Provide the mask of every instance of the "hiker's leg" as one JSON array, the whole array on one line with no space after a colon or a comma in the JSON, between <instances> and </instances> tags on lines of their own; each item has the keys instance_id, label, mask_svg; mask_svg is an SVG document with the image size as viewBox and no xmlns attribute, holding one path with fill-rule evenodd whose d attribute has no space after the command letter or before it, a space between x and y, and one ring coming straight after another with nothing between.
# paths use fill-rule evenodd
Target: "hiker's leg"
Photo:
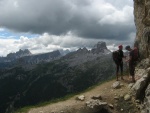
<instances>
[{"instance_id":1,"label":"hiker's leg","mask_svg":"<svg viewBox=\"0 0 150 113\"><path fill-rule=\"evenodd\" d=\"M120 63L121 74L121 78L123 81L123 62Z\"/></svg>"},{"instance_id":2,"label":"hiker's leg","mask_svg":"<svg viewBox=\"0 0 150 113\"><path fill-rule=\"evenodd\" d=\"M130 71L130 75L132 76L132 82L135 82L134 72L135 68L133 63L130 63L129 67Z\"/></svg>"},{"instance_id":3,"label":"hiker's leg","mask_svg":"<svg viewBox=\"0 0 150 113\"><path fill-rule=\"evenodd\" d=\"M133 64L132 69L132 74L133 74L132 78L132 82L135 82L135 64Z\"/></svg>"},{"instance_id":4,"label":"hiker's leg","mask_svg":"<svg viewBox=\"0 0 150 113\"><path fill-rule=\"evenodd\" d=\"M130 62L129 64L129 73L131 77L132 75L133 77L132 72L132 67ZM130 78L129 76L129 81L130 79Z\"/></svg>"},{"instance_id":5,"label":"hiker's leg","mask_svg":"<svg viewBox=\"0 0 150 113\"><path fill-rule=\"evenodd\" d=\"M118 63L116 63L116 79L118 82L118 77L119 67Z\"/></svg>"}]
</instances>

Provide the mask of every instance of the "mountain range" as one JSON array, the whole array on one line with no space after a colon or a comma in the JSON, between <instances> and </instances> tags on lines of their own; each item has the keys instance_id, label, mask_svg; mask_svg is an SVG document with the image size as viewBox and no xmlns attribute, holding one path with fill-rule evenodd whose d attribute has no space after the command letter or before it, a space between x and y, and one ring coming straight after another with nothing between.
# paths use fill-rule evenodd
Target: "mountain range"
<instances>
[{"instance_id":1,"label":"mountain range","mask_svg":"<svg viewBox=\"0 0 150 113\"><path fill-rule=\"evenodd\" d=\"M49 62L60 58L63 56L64 56L69 53L72 54L76 53L74 54L78 55L76 54L82 54L84 57L84 54L88 55L99 54L99 52L101 56L101 54L105 54L110 53L110 50L107 49L106 44L105 42L98 42L91 50L87 50L87 49L85 46L82 50L80 47L77 51L71 52L68 50L56 50L52 52L42 53L36 54L32 54L28 49L22 50L21 49L15 53L10 53L5 57L0 57L0 68L4 69L7 68L11 68L15 66L21 65L25 67L30 67L30 68L36 65L37 64L45 62Z\"/></svg>"},{"instance_id":2,"label":"mountain range","mask_svg":"<svg viewBox=\"0 0 150 113\"><path fill-rule=\"evenodd\" d=\"M76 51L68 53L64 56L61 56L59 51L56 51L49 53L33 55L26 49L24 54L22 50L16 54L9 54L6 58L10 55L12 59L9 63L19 60L25 61L23 65L15 65L10 68L0 69L0 101L1 99L0 108L0 113L9 113L21 107L29 105L34 105L43 101L47 101L61 97L70 94L80 92L97 83L101 81L105 80L114 75L114 66L111 57L110 50L107 49L105 42L100 42L93 47L90 51L85 48L80 48ZM41 58L42 60L47 59L42 63L35 63L36 65L30 69L24 67L27 61L33 62ZM54 59L50 61L51 57ZM23 64L23 62L20 63Z\"/></svg>"}]
</instances>

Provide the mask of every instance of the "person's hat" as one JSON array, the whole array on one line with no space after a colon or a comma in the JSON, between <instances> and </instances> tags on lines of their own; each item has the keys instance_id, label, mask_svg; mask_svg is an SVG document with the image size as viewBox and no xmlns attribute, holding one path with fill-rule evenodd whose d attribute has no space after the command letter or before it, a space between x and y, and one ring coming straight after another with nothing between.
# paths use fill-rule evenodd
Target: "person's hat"
<instances>
[{"instance_id":1,"label":"person's hat","mask_svg":"<svg viewBox=\"0 0 150 113\"><path fill-rule=\"evenodd\" d=\"M118 48L123 48L123 46L121 45L119 45Z\"/></svg>"},{"instance_id":2,"label":"person's hat","mask_svg":"<svg viewBox=\"0 0 150 113\"><path fill-rule=\"evenodd\" d=\"M126 50L130 49L130 46L128 44L125 48Z\"/></svg>"}]
</instances>

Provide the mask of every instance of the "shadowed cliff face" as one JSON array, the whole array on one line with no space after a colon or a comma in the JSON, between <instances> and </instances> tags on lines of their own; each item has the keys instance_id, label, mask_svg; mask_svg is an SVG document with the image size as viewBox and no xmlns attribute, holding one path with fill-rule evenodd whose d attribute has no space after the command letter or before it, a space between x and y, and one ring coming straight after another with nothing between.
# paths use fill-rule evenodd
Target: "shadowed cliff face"
<instances>
[{"instance_id":1,"label":"shadowed cliff face","mask_svg":"<svg viewBox=\"0 0 150 113\"><path fill-rule=\"evenodd\" d=\"M147 58L150 54L150 0L134 0L134 9L135 23L137 31L136 36L136 41L138 44L138 45L140 52L142 58Z\"/></svg>"}]
</instances>

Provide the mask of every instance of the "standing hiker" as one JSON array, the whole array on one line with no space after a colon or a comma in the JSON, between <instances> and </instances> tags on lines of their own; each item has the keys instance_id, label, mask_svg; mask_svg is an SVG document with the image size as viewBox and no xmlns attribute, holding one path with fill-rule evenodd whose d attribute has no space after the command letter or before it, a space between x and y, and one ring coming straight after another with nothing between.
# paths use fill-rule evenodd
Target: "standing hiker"
<instances>
[{"instance_id":1,"label":"standing hiker","mask_svg":"<svg viewBox=\"0 0 150 113\"><path fill-rule=\"evenodd\" d=\"M138 60L139 56L138 49L136 47L133 49L130 48L130 46L126 46L126 48L125 49L129 51L129 59L126 61L129 62L129 69L130 75L132 78L132 82L135 82L135 72L134 74L135 70L135 67L136 63Z\"/></svg>"},{"instance_id":2,"label":"standing hiker","mask_svg":"<svg viewBox=\"0 0 150 113\"><path fill-rule=\"evenodd\" d=\"M124 80L123 77L123 58L125 57L123 51L122 52L123 47L124 46L120 45L118 46L119 50L113 52L113 59L116 65L116 79L118 82L118 75L119 69L120 67L121 75L121 79Z\"/></svg>"}]
</instances>

